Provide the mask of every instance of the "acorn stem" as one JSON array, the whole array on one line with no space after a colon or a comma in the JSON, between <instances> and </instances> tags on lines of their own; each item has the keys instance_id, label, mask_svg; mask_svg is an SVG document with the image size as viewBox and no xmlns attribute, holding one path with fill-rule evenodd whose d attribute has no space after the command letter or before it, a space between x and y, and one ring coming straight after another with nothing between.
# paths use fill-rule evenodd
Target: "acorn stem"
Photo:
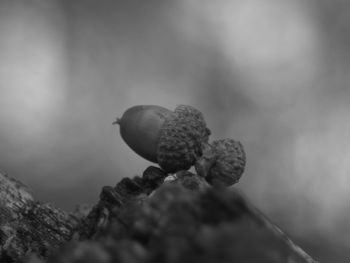
<instances>
[{"instance_id":1,"label":"acorn stem","mask_svg":"<svg viewBox=\"0 0 350 263\"><path fill-rule=\"evenodd\" d=\"M218 157L215 151L212 146L208 143L204 143L206 144L202 144L202 148L203 152L202 156L196 161L195 166L196 171L198 175L204 177L204 178L208 175L209 171L211 168L215 163Z\"/></svg>"}]
</instances>

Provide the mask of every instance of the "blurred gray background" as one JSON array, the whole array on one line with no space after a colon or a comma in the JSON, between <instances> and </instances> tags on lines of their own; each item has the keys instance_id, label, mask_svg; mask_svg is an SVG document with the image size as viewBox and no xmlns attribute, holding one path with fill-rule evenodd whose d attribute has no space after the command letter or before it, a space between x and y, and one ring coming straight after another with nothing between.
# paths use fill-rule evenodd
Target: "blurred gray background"
<instances>
[{"instance_id":1,"label":"blurred gray background","mask_svg":"<svg viewBox=\"0 0 350 263\"><path fill-rule=\"evenodd\" d=\"M156 0L151 1L131 0L126 1L106 0L0 0L0 170L21 180L31 187L36 198L68 210L73 210L76 203L95 203L102 186L116 184L122 177L140 175L150 163L133 153L120 138L118 128L110 124L130 106L141 104L154 104L173 109L179 104L190 104L202 111L213 134L212 139L229 137L242 141L247 153L247 169L237 187L258 207L291 236L309 253L322 262L350 262L350 169L350 92L348 84L350 79L350 1L340 0Z\"/></svg>"}]
</instances>

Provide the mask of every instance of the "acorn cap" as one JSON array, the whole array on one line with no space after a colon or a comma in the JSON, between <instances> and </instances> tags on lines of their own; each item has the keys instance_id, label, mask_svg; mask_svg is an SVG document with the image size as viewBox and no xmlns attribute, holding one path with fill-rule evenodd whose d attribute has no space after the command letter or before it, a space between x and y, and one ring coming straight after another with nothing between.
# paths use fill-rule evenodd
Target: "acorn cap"
<instances>
[{"instance_id":1,"label":"acorn cap","mask_svg":"<svg viewBox=\"0 0 350 263\"><path fill-rule=\"evenodd\" d=\"M246 156L244 151L243 146L240 142L232 139L221 139L212 142L211 146L211 150L214 154L216 158L206 175L206 180L211 184L215 186L230 186L238 182L244 171L246 162Z\"/></svg>"},{"instance_id":2,"label":"acorn cap","mask_svg":"<svg viewBox=\"0 0 350 263\"><path fill-rule=\"evenodd\" d=\"M161 168L168 172L173 173L180 170L188 170L202 154L202 145L208 142L210 131L207 127L202 113L193 107L185 105L180 105L174 110L173 114L169 115L162 126L159 134L159 138L157 146L157 161Z\"/></svg>"}]
</instances>

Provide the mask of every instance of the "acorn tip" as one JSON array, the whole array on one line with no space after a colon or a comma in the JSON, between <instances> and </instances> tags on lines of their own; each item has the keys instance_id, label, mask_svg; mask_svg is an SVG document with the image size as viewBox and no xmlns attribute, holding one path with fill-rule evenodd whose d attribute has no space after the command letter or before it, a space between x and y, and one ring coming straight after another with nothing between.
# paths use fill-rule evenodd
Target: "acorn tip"
<instances>
[{"instance_id":1,"label":"acorn tip","mask_svg":"<svg viewBox=\"0 0 350 263\"><path fill-rule=\"evenodd\" d=\"M119 124L120 124L121 120L120 118L116 118L116 119L112 124L112 125Z\"/></svg>"}]
</instances>

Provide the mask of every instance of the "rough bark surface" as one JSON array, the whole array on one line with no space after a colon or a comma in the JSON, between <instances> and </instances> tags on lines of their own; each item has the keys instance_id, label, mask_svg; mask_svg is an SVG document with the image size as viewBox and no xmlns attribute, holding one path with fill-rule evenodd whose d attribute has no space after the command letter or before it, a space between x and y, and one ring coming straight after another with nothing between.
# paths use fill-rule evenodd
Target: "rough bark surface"
<instances>
[{"instance_id":1,"label":"rough bark surface","mask_svg":"<svg viewBox=\"0 0 350 263\"><path fill-rule=\"evenodd\" d=\"M187 171L178 172L174 180L167 180L165 172L155 167L148 167L142 177L124 178L115 187L107 186L102 189L99 201L88 214L73 215L34 201L24 185L4 175L0 175L0 262L14 262L19 261L29 263L78 263L83 262L106 263L119 262L124 263L179 262L260 262L279 263L284 262L293 263L316 262L300 248L296 245L277 227L273 224L235 190L210 187L204 179Z\"/></svg>"},{"instance_id":2,"label":"rough bark surface","mask_svg":"<svg viewBox=\"0 0 350 263\"><path fill-rule=\"evenodd\" d=\"M74 216L55 208L48 204L43 204L35 201L32 196L28 188L20 182L0 173L0 262L15 262L22 258L29 253L34 253L43 258L48 257L50 253L56 250L63 244L70 240L74 231L78 225L79 219Z\"/></svg>"}]
</instances>

